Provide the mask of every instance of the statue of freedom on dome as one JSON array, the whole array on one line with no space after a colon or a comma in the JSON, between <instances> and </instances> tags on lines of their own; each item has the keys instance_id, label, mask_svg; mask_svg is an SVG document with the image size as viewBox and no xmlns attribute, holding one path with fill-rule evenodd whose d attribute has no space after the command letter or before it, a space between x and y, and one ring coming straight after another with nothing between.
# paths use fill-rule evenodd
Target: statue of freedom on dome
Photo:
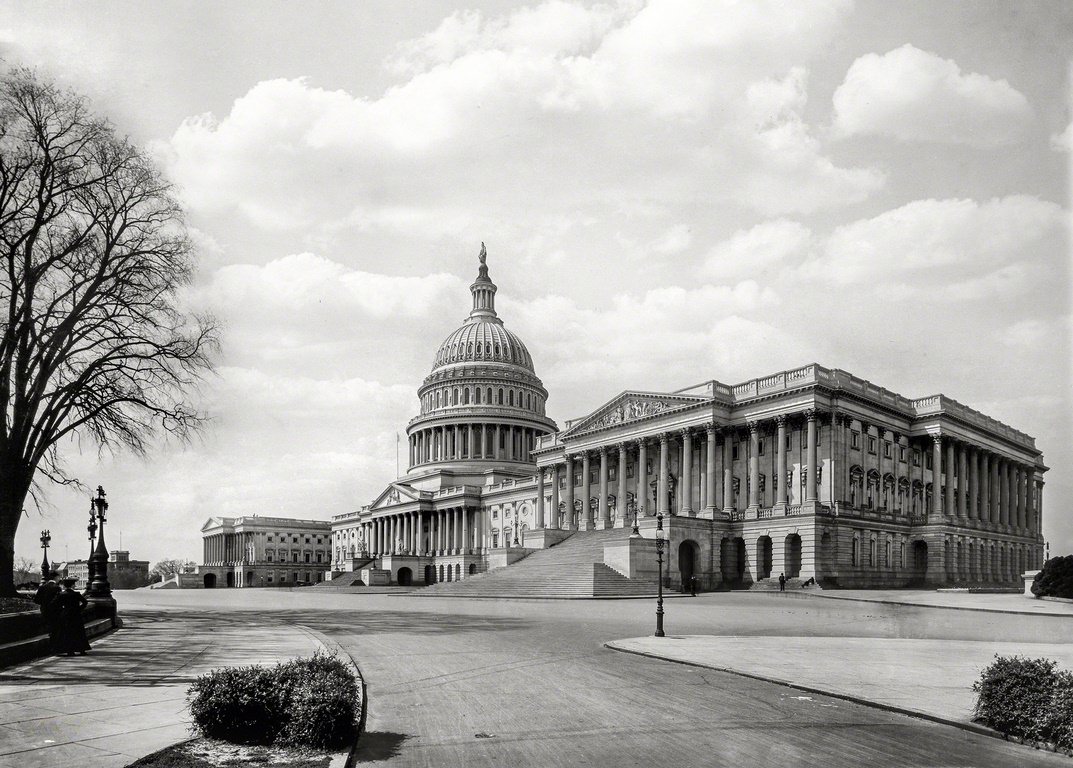
<instances>
[{"instance_id":1,"label":"statue of freedom on dome","mask_svg":"<svg viewBox=\"0 0 1073 768\"><path fill-rule=\"evenodd\" d=\"M485 244L482 240L481 249L479 255L479 261L482 265L486 264L487 254Z\"/></svg>"}]
</instances>

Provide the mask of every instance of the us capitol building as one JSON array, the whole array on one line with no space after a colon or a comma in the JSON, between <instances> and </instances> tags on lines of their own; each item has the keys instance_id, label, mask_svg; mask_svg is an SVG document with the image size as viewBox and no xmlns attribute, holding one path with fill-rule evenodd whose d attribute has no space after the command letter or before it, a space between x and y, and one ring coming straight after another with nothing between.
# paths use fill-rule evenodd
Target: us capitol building
<instances>
[{"instance_id":1,"label":"us capitol building","mask_svg":"<svg viewBox=\"0 0 1073 768\"><path fill-rule=\"evenodd\" d=\"M408 471L387 485L371 505L331 519L333 578L365 583L427 584L463 580L491 569L518 568L528 555L588 536L606 542L603 563L630 580L656 579L653 554L657 514L662 514L667 540L666 583L680 587L696 575L701 589L748 586L780 575L825 586L861 588L918 585L1014 585L1023 571L1042 565L1042 492L1045 467L1034 438L941 394L911 399L844 372L812 364L731 385L712 380L671 392L627 391L560 429L544 412L548 396L523 340L506 328L495 308L496 285L490 279L483 244L478 275L471 288L473 308L463 324L444 339L418 392L421 412L407 424Z\"/></svg>"}]
</instances>

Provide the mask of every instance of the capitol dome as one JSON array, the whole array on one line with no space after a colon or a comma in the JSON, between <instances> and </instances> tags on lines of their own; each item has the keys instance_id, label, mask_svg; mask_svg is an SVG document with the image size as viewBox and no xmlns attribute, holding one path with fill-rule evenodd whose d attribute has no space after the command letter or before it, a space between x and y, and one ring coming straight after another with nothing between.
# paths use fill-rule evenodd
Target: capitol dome
<instances>
[{"instance_id":1,"label":"capitol dome","mask_svg":"<svg viewBox=\"0 0 1073 768\"><path fill-rule=\"evenodd\" d=\"M545 416L546 391L536 374L532 357L521 339L505 327L495 310L496 286L489 277L485 249L482 243L478 276L470 288L473 301L472 310L461 326L447 336L436 352L431 372L418 392L422 413L408 424L411 448L411 469L426 464L488 462L532 463L531 450L539 436L556 431L555 423Z\"/></svg>"}]
</instances>

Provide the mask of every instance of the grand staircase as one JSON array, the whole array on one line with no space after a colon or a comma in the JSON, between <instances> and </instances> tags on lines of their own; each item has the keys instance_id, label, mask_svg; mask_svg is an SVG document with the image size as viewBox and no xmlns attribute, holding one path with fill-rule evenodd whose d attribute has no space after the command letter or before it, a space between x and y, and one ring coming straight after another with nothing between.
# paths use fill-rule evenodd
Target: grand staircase
<instances>
[{"instance_id":1,"label":"grand staircase","mask_svg":"<svg viewBox=\"0 0 1073 768\"><path fill-rule=\"evenodd\" d=\"M629 538L629 529L610 529L601 531L579 532L548 549L536 550L525 558L509 566L466 577L456 582L443 582L412 592L413 596L563 599L644 597L655 595L657 588L655 580L630 579L602 563L604 544Z\"/></svg>"}]
</instances>

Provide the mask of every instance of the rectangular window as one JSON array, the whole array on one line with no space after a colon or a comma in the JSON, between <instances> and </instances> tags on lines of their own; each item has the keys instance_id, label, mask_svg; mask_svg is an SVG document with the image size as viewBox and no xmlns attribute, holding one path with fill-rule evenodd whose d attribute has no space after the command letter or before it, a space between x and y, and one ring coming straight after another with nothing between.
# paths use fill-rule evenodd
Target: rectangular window
<instances>
[{"instance_id":1,"label":"rectangular window","mask_svg":"<svg viewBox=\"0 0 1073 768\"><path fill-rule=\"evenodd\" d=\"M267 536L267 540L268 542L272 542L273 540L273 536L272 534L268 534Z\"/></svg>"},{"instance_id":2,"label":"rectangular window","mask_svg":"<svg viewBox=\"0 0 1073 768\"><path fill-rule=\"evenodd\" d=\"M632 479L635 475L635 464L627 464L627 478Z\"/></svg>"},{"instance_id":3,"label":"rectangular window","mask_svg":"<svg viewBox=\"0 0 1073 768\"><path fill-rule=\"evenodd\" d=\"M499 533L492 533L492 544L493 548L498 548L499 544Z\"/></svg>"},{"instance_id":4,"label":"rectangular window","mask_svg":"<svg viewBox=\"0 0 1073 768\"><path fill-rule=\"evenodd\" d=\"M598 475L597 469L591 467L589 475L589 484L596 484L598 481L597 473Z\"/></svg>"},{"instance_id":5,"label":"rectangular window","mask_svg":"<svg viewBox=\"0 0 1073 768\"><path fill-rule=\"evenodd\" d=\"M609 481L617 481L617 466L611 465L608 470Z\"/></svg>"},{"instance_id":6,"label":"rectangular window","mask_svg":"<svg viewBox=\"0 0 1073 768\"><path fill-rule=\"evenodd\" d=\"M920 451L914 449L913 454L913 465L919 467L921 462L921 456Z\"/></svg>"},{"instance_id":7,"label":"rectangular window","mask_svg":"<svg viewBox=\"0 0 1073 768\"><path fill-rule=\"evenodd\" d=\"M808 434L806 430L802 430L801 435L801 446L802 450L807 449L808 445Z\"/></svg>"},{"instance_id":8,"label":"rectangular window","mask_svg":"<svg viewBox=\"0 0 1073 768\"><path fill-rule=\"evenodd\" d=\"M785 437L785 450L792 450L792 434L788 432Z\"/></svg>"},{"instance_id":9,"label":"rectangular window","mask_svg":"<svg viewBox=\"0 0 1073 768\"><path fill-rule=\"evenodd\" d=\"M268 583L272 583L274 578L272 574L269 574L267 577L267 581Z\"/></svg>"},{"instance_id":10,"label":"rectangular window","mask_svg":"<svg viewBox=\"0 0 1073 768\"><path fill-rule=\"evenodd\" d=\"M266 556L266 561L270 563L273 562L273 555L269 552Z\"/></svg>"},{"instance_id":11,"label":"rectangular window","mask_svg":"<svg viewBox=\"0 0 1073 768\"><path fill-rule=\"evenodd\" d=\"M737 460L739 454L738 443L734 443L732 447L732 460Z\"/></svg>"},{"instance_id":12,"label":"rectangular window","mask_svg":"<svg viewBox=\"0 0 1073 768\"><path fill-rule=\"evenodd\" d=\"M874 455L876 452L876 439L873 437L868 437L868 452Z\"/></svg>"},{"instance_id":13,"label":"rectangular window","mask_svg":"<svg viewBox=\"0 0 1073 768\"><path fill-rule=\"evenodd\" d=\"M892 447L890 442L884 440L884 458L891 458L892 452Z\"/></svg>"},{"instance_id":14,"label":"rectangular window","mask_svg":"<svg viewBox=\"0 0 1073 768\"><path fill-rule=\"evenodd\" d=\"M292 552L292 562L297 563L299 560L299 556L297 552Z\"/></svg>"},{"instance_id":15,"label":"rectangular window","mask_svg":"<svg viewBox=\"0 0 1073 768\"><path fill-rule=\"evenodd\" d=\"M931 453L925 453L925 465L926 469L932 469L933 462Z\"/></svg>"},{"instance_id":16,"label":"rectangular window","mask_svg":"<svg viewBox=\"0 0 1073 768\"><path fill-rule=\"evenodd\" d=\"M492 511L492 519L498 519L498 510L494 509Z\"/></svg>"},{"instance_id":17,"label":"rectangular window","mask_svg":"<svg viewBox=\"0 0 1073 768\"><path fill-rule=\"evenodd\" d=\"M318 564L322 563L322 554L323 553L319 552L316 555L316 561Z\"/></svg>"},{"instance_id":18,"label":"rectangular window","mask_svg":"<svg viewBox=\"0 0 1073 768\"><path fill-rule=\"evenodd\" d=\"M851 447L854 449L860 449L860 433L856 431L851 431Z\"/></svg>"},{"instance_id":19,"label":"rectangular window","mask_svg":"<svg viewBox=\"0 0 1073 768\"><path fill-rule=\"evenodd\" d=\"M758 442L758 456L763 456L765 452L765 442L762 438Z\"/></svg>"},{"instance_id":20,"label":"rectangular window","mask_svg":"<svg viewBox=\"0 0 1073 768\"><path fill-rule=\"evenodd\" d=\"M903 446L899 446L899 459L902 463L906 461L906 448Z\"/></svg>"},{"instance_id":21,"label":"rectangular window","mask_svg":"<svg viewBox=\"0 0 1073 768\"><path fill-rule=\"evenodd\" d=\"M304 561L307 563L311 563L311 557L310 553L305 553L304 557Z\"/></svg>"}]
</instances>

